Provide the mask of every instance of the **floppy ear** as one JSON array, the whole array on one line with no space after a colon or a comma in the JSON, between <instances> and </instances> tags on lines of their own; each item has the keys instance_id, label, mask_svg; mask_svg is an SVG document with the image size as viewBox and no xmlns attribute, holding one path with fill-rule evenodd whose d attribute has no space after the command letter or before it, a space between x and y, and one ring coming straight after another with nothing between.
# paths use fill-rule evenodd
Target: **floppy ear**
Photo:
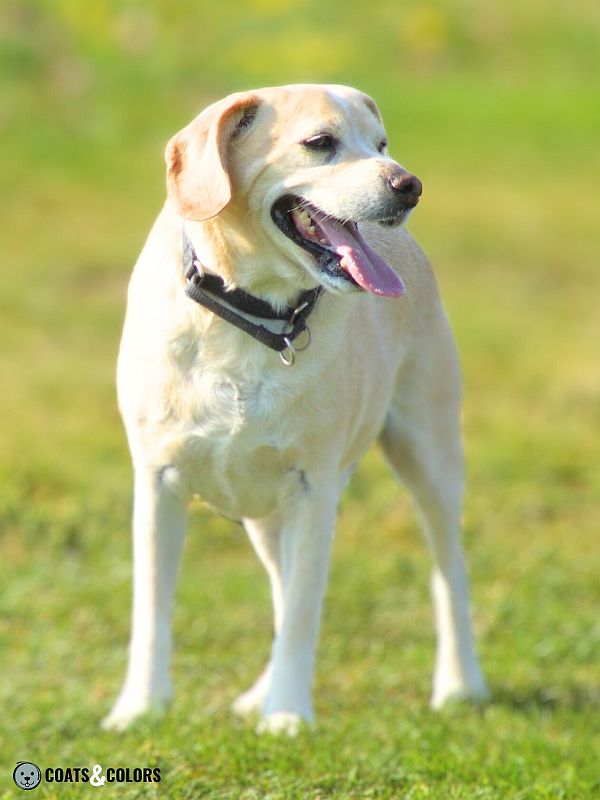
<instances>
[{"instance_id":1,"label":"floppy ear","mask_svg":"<svg viewBox=\"0 0 600 800\"><path fill-rule=\"evenodd\" d=\"M361 93L364 101L368 108L379 121L382 121L382 117L380 112L376 104L372 98L368 95L364 93Z\"/></svg>"},{"instance_id":2,"label":"floppy ear","mask_svg":"<svg viewBox=\"0 0 600 800\"><path fill-rule=\"evenodd\" d=\"M167 193L180 215L192 220L205 220L215 216L228 204L231 198L231 185L228 173L226 159L227 143L237 134L252 123L259 101L255 95L248 93L232 95L210 106L168 142L165 154L167 165Z\"/></svg>"}]
</instances>

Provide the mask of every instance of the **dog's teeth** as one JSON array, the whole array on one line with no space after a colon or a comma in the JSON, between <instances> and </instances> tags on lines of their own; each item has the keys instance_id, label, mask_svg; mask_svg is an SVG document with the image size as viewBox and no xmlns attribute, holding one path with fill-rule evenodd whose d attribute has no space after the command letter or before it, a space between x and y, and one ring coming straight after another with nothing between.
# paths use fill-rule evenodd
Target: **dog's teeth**
<instances>
[{"instance_id":1,"label":"dog's teeth","mask_svg":"<svg viewBox=\"0 0 600 800\"><path fill-rule=\"evenodd\" d=\"M327 240L322 238L319 240L321 245L327 245Z\"/></svg>"},{"instance_id":2,"label":"dog's teeth","mask_svg":"<svg viewBox=\"0 0 600 800\"><path fill-rule=\"evenodd\" d=\"M299 209L294 212L294 218L297 228L306 235L316 239L317 231L315 223L307 209Z\"/></svg>"}]
</instances>

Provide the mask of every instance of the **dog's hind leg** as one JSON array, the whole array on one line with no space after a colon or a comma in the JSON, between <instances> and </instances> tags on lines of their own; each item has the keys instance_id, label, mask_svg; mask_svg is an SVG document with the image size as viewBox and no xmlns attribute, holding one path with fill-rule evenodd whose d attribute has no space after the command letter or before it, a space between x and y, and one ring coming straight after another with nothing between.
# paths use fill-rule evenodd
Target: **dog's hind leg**
<instances>
[{"instance_id":1,"label":"dog's hind leg","mask_svg":"<svg viewBox=\"0 0 600 800\"><path fill-rule=\"evenodd\" d=\"M283 596L284 590L280 543L280 519L275 516L264 520L256 520L248 519L244 520L244 526L248 536L260 560L268 573L271 585L274 619L274 630L276 636L280 629L283 611ZM272 665L270 659L252 686L238 697L232 705L232 711L241 716L245 716L255 713L260 713L265 699L270 687Z\"/></svg>"},{"instance_id":2,"label":"dog's hind leg","mask_svg":"<svg viewBox=\"0 0 600 800\"><path fill-rule=\"evenodd\" d=\"M476 655L470 621L467 575L460 540L460 526L464 471L460 424L461 382L457 356L445 319L440 318L438 338L430 335L430 346L419 350L417 359L405 365L398 379L397 390L389 411L381 438L384 451L395 472L412 494L434 559L432 590L437 637L437 647L431 704L436 709L452 698L484 699L488 694Z\"/></svg>"},{"instance_id":3,"label":"dog's hind leg","mask_svg":"<svg viewBox=\"0 0 600 800\"><path fill-rule=\"evenodd\" d=\"M280 567L283 578L282 602L279 615L279 627L273 644L270 683L262 708L263 717L258 727L259 732L295 734L302 721L311 721L313 717L311 695L322 603L326 587L338 498L336 492L329 490L336 483L324 469L322 474L303 477L303 496L289 504L280 532Z\"/></svg>"},{"instance_id":4,"label":"dog's hind leg","mask_svg":"<svg viewBox=\"0 0 600 800\"><path fill-rule=\"evenodd\" d=\"M169 670L171 645L170 616L187 516L187 497L183 497L178 487L176 471L171 466L158 471L141 467L136 469L133 522L133 552L134 558L132 626L127 674L122 690L112 710L102 723L104 728L121 730L136 718L149 711L161 711L172 697Z\"/></svg>"}]
</instances>

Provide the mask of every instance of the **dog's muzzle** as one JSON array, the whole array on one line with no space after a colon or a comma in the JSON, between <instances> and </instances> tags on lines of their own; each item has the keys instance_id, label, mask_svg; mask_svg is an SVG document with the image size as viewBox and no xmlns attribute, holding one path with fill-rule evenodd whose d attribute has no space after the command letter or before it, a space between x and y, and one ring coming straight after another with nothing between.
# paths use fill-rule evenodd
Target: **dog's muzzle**
<instances>
[{"instance_id":1,"label":"dog's muzzle","mask_svg":"<svg viewBox=\"0 0 600 800\"><path fill-rule=\"evenodd\" d=\"M317 269L322 273L325 286L330 280L337 286L355 287L374 294L387 297L400 297L405 291L402 281L395 271L363 237L356 222L339 219L298 196L286 195L278 200L272 208L271 215L276 226L293 242L313 256ZM408 211L398 206L397 197L401 197L401 202L404 206L413 201L408 192L396 189L396 203L385 203L381 214L372 220L392 224L402 220ZM418 187L414 183L412 192L416 193Z\"/></svg>"},{"instance_id":2,"label":"dog's muzzle","mask_svg":"<svg viewBox=\"0 0 600 800\"><path fill-rule=\"evenodd\" d=\"M401 224L409 213L417 204L422 193L422 183L416 176L399 167L395 167L381 177L385 185L385 192L388 198L385 216L377 221L381 224L387 226L393 226Z\"/></svg>"}]
</instances>

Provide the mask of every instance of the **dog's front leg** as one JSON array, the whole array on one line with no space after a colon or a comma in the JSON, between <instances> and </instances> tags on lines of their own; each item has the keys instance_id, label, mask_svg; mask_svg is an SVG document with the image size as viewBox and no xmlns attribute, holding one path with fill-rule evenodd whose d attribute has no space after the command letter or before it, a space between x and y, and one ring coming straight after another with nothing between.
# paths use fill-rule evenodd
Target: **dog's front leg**
<instances>
[{"instance_id":1,"label":"dog's front leg","mask_svg":"<svg viewBox=\"0 0 600 800\"><path fill-rule=\"evenodd\" d=\"M263 707L263 718L257 730L295 734L302 720L309 721L313 719L311 693L322 602L326 587L338 497L320 493L329 481L309 482L305 480L304 495L294 510L283 523L280 535L281 559L284 587L281 620L273 645L270 685Z\"/></svg>"},{"instance_id":2,"label":"dog's front leg","mask_svg":"<svg viewBox=\"0 0 600 800\"><path fill-rule=\"evenodd\" d=\"M134 561L132 625L127 673L124 685L111 712L103 722L103 728L123 730L132 720L149 711L162 709L171 699L169 668L171 646L170 617L180 555L187 517L187 500L178 489L176 471L171 467L160 470L140 466L135 473L133 528L133 551Z\"/></svg>"}]
</instances>

